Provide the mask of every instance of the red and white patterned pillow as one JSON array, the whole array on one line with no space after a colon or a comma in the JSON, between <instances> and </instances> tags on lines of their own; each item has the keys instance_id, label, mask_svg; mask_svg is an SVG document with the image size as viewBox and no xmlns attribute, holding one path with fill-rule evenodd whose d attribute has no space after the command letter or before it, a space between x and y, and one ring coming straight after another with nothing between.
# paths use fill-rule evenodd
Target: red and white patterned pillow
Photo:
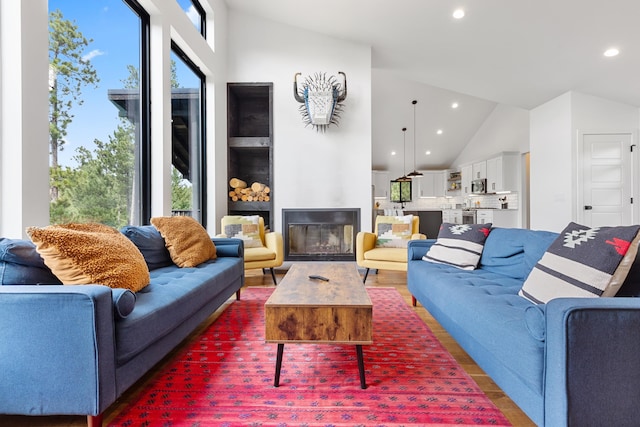
<instances>
[{"instance_id":1,"label":"red and white patterned pillow","mask_svg":"<svg viewBox=\"0 0 640 427\"><path fill-rule=\"evenodd\" d=\"M611 227L600 227L592 228L571 222L550 246L530 273L518 294L537 304L546 303L552 299L562 297L605 297L614 296L622 285L636 257L640 235L640 225Z\"/></svg>"}]
</instances>

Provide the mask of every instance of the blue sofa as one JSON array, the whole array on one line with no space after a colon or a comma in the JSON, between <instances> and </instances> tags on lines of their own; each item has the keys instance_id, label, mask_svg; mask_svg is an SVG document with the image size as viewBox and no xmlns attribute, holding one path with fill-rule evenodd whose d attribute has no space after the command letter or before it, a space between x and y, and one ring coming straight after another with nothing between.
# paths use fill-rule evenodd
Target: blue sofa
<instances>
[{"instance_id":1,"label":"blue sofa","mask_svg":"<svg viewBox=\"0 0 640 427\"><path fill-rule=\"evenodd\" d=\"M408 288L415 300L419 301L476 362L535 423L541 426L637 426L640 422L638 407L640 400L640 312L638 260L634 264L616 298L557 298L543 305L535 305L517 294L528 274L558 234L544 231L493 228L487 238L478 269L469 271L421 260L435 240L410 241L408 247Z\"/></svg>"},{"instance_id":2,"label":"blue sofa","mask_svg":"<svg viewBox=\"0 0 640 427\"><path fill-rule=\"evenodd\" d=\"M87 415L89 425L101 425L103 412L119 397L234 294L238 299L244 282L243 245L239 239L213 238L218 257L192 268L180 268L173 264L160 234L151 226L127 227L121 231L140 249L150 270L150 284L135 294L130 291L98 285L62 286L44 264L31 242L26 240L0 239L0 284L0 329L0 414L38 415L69 414Z\"/></svg>"}]
</instances>

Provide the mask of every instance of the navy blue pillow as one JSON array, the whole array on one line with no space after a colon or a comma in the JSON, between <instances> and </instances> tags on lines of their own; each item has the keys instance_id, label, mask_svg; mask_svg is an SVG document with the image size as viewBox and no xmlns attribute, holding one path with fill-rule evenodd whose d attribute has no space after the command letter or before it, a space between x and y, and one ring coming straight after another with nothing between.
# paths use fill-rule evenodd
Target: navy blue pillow
<instances>
[{"instance_id":1,"label":"navy blue pillow","mask_svg":"<svg viewBox=\"0 0 640 427\"><path fill-rule=\"evenodd\" d=\"M36 246L29 240L18 239L0 238L0 285L62 284L60 281L45 264L42 258L36 250Z\"/></svg>"},{"instance_id":2,"label":"navy blue pillow","mask_svg":"<svg viewBox=\"0 0 640 427\"><path fill-rule=\"evenodd\" d=\"M165 240L156 228L150 224L145 226L125 226L120 231L128 238L132 241L142 254L144 258L149 270L152 270L166 266L173 265L173 262L165 245Z\"/></svg>"}]
</instances>

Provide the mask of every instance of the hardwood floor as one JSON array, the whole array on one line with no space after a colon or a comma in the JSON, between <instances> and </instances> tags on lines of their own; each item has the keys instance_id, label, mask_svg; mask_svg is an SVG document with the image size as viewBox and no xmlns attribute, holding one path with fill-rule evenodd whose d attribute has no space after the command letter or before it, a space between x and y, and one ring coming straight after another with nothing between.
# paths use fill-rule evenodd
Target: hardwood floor
<instances>
[{"instance_id":1,"label":"hardwood floor","mask_svg":"<svg viewBox=\"0 0 640 427\"><path fill-rule=\"evenodd\" d=\"M414 308L415 312L421 317L434 333L439 340L447 349L514 426L525 427L535 425L473 361L424 308L419 306ZM130 389L105 412L104 422L106 426L145 385L152 378L154 373L168 363L178 350L199 335L201 331L214 321L227 305L233 302L233 297L223 307L215 313L175 350ZM78 416L54 416L44 417L0 415L0 426L22 427L26 426L41 427L75 427L86 426L86 417ZM380 270L378 274L370 273L367 282L367 286L395 287L410 306L412 297L406 288L406 273ZM272 287L273 283L270 274L263 275L261 270L251 270L246 273L246 286ZM276 274L279 282L285 271L280 271Z\"/></svg>"}]
</instances>

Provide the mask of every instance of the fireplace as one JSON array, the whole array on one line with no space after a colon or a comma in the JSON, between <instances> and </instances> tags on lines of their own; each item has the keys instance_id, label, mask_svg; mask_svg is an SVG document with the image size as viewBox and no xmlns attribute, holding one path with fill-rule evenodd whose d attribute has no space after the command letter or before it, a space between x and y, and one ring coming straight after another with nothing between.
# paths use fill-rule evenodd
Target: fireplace
<instances>
[{"instance_id":1,"label":"fireplace","mask_svg":"<svg viewBox=\"0 0 640 427\"><path fill-rule=\"evenodd\" d=\"M356 234L360 227L360 209L338 209L328 208L326 209L283 209L283 226L284 256L286 261L355 261L355 244Z\"/></svg>"}]
</instances>

